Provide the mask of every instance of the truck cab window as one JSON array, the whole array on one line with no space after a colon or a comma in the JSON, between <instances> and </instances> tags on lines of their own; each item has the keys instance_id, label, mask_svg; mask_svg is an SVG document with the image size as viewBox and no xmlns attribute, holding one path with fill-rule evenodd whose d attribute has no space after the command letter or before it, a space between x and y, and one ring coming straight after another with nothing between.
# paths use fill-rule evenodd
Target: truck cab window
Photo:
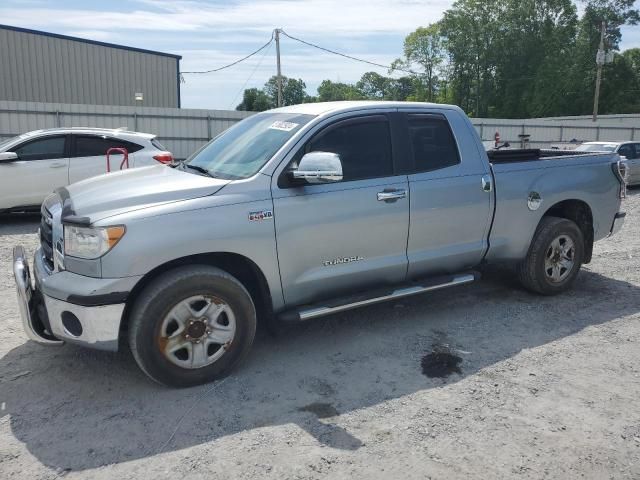
<instances>
[{"instance_id":1,"label":"truck cab window","mask_svg":"<svg viewBox=\"0 0 640 480\"><path fill-rule=\"evenodd\" d=\"M393 170L390 131L388 122L384 116L375 117L344 121L329 127L321 132L309 142L305 152L324 151L338 154L342 162L343 172L343 181L351 181L371 178L393 176Z\"/></svg>"},{"instance_id":2,"label":"truck cab window","mask_svg":"<svg viewBox=\"0 0 640 480\"><path fill-rule=\"evenodd\" d=\"M460 160L456 143L447 121L442 117L426 115L408 115L409 133L413 155L414 173L426 172L444 168L458 164Z\"/></svg>"}]
</instances>

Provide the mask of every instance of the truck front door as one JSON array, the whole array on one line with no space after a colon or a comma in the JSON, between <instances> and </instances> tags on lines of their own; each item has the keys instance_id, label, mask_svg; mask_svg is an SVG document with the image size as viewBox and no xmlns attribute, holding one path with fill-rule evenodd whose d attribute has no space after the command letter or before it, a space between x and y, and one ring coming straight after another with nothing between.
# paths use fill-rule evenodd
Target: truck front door
<instances>
[{"instance_id":1,"label":"truck front door","mask_svg":"<svg viewBox=\"0 0 640 480\"><path fill-rule=\"evenodd\" d=\"M401 282L406 278L407 264L406 248L409 222L409 204L407 176L396 174L389 121L386 114L375 114L335 121L314 134L293 157L281 175L274 175L272 190L279 265L285 301L290 305L298 305L368 287ZM286 173L294 168L302 155L314 151L334 152L340 156L343 167L343 181L317 185L294 185ZM395 199L385 200L384 192L395 192Z\"/></svg>"}]
</instances>

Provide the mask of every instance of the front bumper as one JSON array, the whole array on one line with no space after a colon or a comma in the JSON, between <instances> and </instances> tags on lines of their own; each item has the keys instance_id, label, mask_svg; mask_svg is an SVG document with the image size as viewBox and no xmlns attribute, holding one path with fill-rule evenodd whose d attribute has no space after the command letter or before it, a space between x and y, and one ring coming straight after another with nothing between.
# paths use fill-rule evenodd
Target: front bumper
<instances>
[{"instance_id":1,"label":"front bumper","mask_svg":"<svg viewBox=\"0 0 640 480\"><path fill-rule=\"evenodd\" d=\"M36 252L34 263L34 281L32 281L29 265L22 247L17 245L13 252L13 268L23 326L28 338L42 344L60 344L66 341L98 349L117 351L120 326L125 305L124 301L130 290L137 281L137 277L122 279L95 279L67 272L49 273L44 266L40 252Z\"/></svg>"}]
</instances>

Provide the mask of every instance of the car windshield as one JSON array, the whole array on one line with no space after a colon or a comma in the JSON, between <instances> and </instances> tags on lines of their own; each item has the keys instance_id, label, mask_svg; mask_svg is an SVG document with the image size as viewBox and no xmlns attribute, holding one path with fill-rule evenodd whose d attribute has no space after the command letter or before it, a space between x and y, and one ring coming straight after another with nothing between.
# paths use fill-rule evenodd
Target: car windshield
<instances>
[{"instance_id":1,"label":"car windshield","mask_svg":"<svg viewBox=\"0 0 640 480\"><path fill-rule=\"evenodd\" d=\"M617 146L618 145L612 144L582 144L575 149L575 151L603 152L614 152Z\"/></svg>"},{"instance_id":2,"label":"car windshield","mask_svg":"<svg viewBox=\"0 0 640 480\"><path fill-rule=\"evenodd\" d=\"M287 113L270 113L266 112L254 115L238 123L215 138L186 160L186 164L206 169L211 175L217 178L232 179L240 179L247 178L257 173L274 154L303 126L315 117L310 115Z\"/></svg>"}]
</instances>

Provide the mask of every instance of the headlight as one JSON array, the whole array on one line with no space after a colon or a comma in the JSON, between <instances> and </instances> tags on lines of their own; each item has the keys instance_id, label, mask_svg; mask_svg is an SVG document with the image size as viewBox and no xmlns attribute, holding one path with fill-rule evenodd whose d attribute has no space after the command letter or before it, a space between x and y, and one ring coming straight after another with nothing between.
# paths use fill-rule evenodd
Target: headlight
<instances>
[{"instance_id":1,"label":"headlight","mask_svg":"<svg viewBox=\"0 0 640 480\"><path fill-rule=\"evenodd\" d=\"M125 226L99 227L83 227L68 225L64 225L65 255L87 259L94 259L102 256L112 249L125 233Z\"/></svg>"}]
</instances>

